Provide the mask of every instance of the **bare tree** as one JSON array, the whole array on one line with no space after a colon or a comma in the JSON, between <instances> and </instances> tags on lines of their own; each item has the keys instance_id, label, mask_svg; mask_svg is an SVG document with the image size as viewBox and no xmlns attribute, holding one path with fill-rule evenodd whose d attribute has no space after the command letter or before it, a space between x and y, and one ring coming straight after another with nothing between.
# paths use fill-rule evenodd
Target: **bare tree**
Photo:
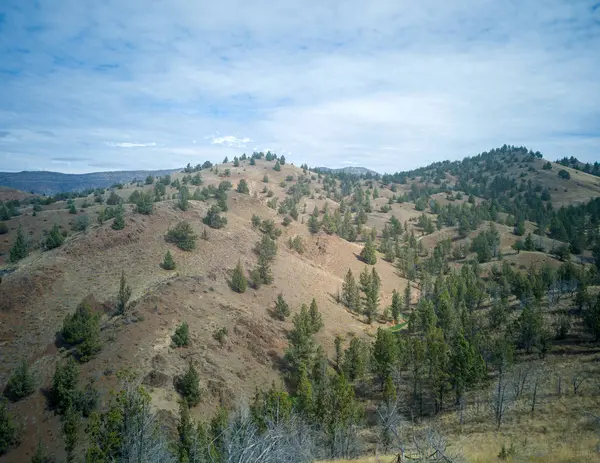
<instances>
[{"instance_id":1,"label":"bare tree","mask_svg":"<svg viewBox=\"0 0 600 463\"><path fill-rule=\"evenodd\" d=\"M505 373L500 373L498 376L497 382L490 394L489 405L495 424L499 430L507 412L512 405L515 399L515 395L509 388L509 381Z\"/></svg>"}]
</instances>

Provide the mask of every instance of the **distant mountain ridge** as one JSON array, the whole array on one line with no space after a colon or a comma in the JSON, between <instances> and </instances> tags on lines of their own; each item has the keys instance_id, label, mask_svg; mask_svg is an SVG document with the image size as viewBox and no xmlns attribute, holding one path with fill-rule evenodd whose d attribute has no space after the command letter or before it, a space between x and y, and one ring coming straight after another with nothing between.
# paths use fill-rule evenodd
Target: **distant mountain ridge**
<instances>
[{"instance_id":1,"label":"distant mountain ridge","mask_svg":"<svg viewBox=\"0 0 600 463\"><path fill-rule=\"evenodd\" d=\"M370 169L364 167L352 166L346 166L348 167L339 168L317 167L316 169L320 170L324 172L342 172L354 175L365 175L369 173L372 175L377 175L377 172Z\"/></svg>"},{"instance_id":2,"label":"distant mountain ridge","mask_svg":"<svg viewBox=\"0 0 600 463\"><path fill-rule=\"evenodd\" d=\"M162 170L144 170L100 172L81 174L69 174L47 171L25 171L16 173L6 172L0 172L0 186L8 187L27 192L50 195L62 192L80 191L89 188L105 188L117 183L126 183L137 179L144 180L148 175L159 176L181 171L181 169L166 169Z\"/></svg>"}]
</instances>

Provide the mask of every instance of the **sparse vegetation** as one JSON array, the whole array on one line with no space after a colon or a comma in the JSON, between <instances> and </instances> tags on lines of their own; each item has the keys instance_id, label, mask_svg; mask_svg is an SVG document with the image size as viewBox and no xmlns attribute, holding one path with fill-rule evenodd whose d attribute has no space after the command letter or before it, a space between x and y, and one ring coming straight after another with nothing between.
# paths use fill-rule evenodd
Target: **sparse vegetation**
<instances>
[{"instance_id":1,"label":"sparse vegetation","mask_svg":"<svg viewBox=\"0 0 600 463\"><path fill-rule=\"evenodd\" d=\"M219 207L213 205L208 211L207 214L203 220L203 223L214 229L218 229L222 228L227 225L227 218L221 217L219 213L220 211Z\"/></svg>"},{"instance_id":2,"label":"sparse vegetation","mask_svg":"<svg viewBox=\"0 0 600 463\"><path fill-rule=\"evenodd\" d=\"M230 282L230 286L235 292L242 293L246 292L247 286L247 280L244 274L244 271L241 264L241 261L239 261L233 272L232 277Z\"/></svg>"},{"instance_id":3,"label":"sparse vegetation","mask_svg":"<svg viewBox=\"0 0 600 463\"><path fill-rule=\"evenodd\" d=\"M29 248L21 225L20 224L17 230L17 235L12 247L10 249L10 262L17 262L27 257Z\"/></svg>"},{"instance_id":4,"label":"sparse vegetation","mask_svg":"<svg viewBox=\"0 0 600 463\"><path fill-rule=\"evenodd\" d=\"M61 246L64 242L64 238L57 224L55 223L50 231L47 236L44 244L46 249L49 250L54 249Z\"/></svg>"},{"instance_id":5,"label":"sparse vegetation","mask_svg":"<svg viewBox=\"0 0 600 463\"><path fill-rule=\"evenodd\" d=\"M28 365L26 360L22 359L18 366L11 375L4 390L4 395L10 400L14 402L22 399L32 394L35 390L35 378Z\"/></svg>"},{"instance_id":6,"label":"sparse vegetation","mask_svg":"<svg viewBox=\"0 0 600 463\"><path fill-rule=\"evenodd\" d=\"M184 375L179 380L177 385L179 393L181 394L188 407L192 407L198 404L201 398L201 392L199 382L199 375L192 362L190 362L188 369Z\"/></svg>"},{"instance_id":7,"label":"sparse vegetation","mask_svg":"<svg viewBox=\"0 0 600 463\"><path fill-rule=\"evenodd\" d=\"M81 302L73 315L67 315L64 319L61 334L63 341L68 344L76 347L75 354L76 358L81 362L87 362L100 352L102 348L100 340L99 314L94 314L90 306L85 302Z\"/></svg>"},{"instance_id":8,"label":"sparse vegetation","mask_svg":"<svg viewBox=\"0 0 600 463\"><path fill-rule=\"evenodd\" d=\"M222 327L218 329L213 333L213 338L219 343L221 347L225 345L228 333L228 329L226 327Z\"/></svg>"}]
</instances>

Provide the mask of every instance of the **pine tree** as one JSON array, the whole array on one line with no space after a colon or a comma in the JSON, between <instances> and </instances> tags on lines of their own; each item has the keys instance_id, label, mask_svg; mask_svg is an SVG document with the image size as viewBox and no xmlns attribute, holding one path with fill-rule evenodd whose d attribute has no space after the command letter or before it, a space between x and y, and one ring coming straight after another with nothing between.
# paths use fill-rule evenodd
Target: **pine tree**
<instances>
[{"instance_id":1,"label":"pine tree","mask_svg":"<svg viewBox=\"0 0 600 463\"><path fill-rule=\"evenodd\" d=\"M360 258L366 263L370 265L375 265L377 259L375 246L372 237L368 236L364 246L360 254Z\"/></svg>"},{"instance_id":2,"label":"pine tree","mask_svg":"<svg viewBox=\"0 0 600 463\"><path fill-rule=\"evenodd\" d=\"M66 459L67 463L71 463L75 461L75 457L74 453L79 437L79 433L81 417L78 411L71 407L65 412L63 419L63 426L62 430L64 435L65 449L67 455Z\"/></svg>"},{"instance_id":3,"label":"pine tree","mask_svg":"<svg viewBox=\"0 0 600 463\"><path fill-rule=\"evenodd\" d=\"M350 311L357 313L360 309L360 295L358 286L350 269L349 269L345 277L342 287L342 301Z\"/></svg>"},{"instance_id":4,"label":"pine tree","mask_svg":"<svg viewBox=\"0 0 600 463\"><path fill-rule=\"evenodd\" d=\"M310 318L311 330L313 334L317 333L323 326L322 316L319 312L315 297L311 302L309 312Z\"/></svg>"},{"instance_id":5,"label":"pine tree","mask_svg":"<svg viewBox=\"0 0 600 463\"><path fill-rule=\"evenodd\" d=\"M284 299L282 294L279 293L276 300L274 313L279 320L284 321L290 314L290 310L288 305Z\"/></svg>"},{"instance_id":6,"label":"pine tree","mask_svg":"<svg viewBox=\"0 0 600 463\"><path fill-rule=\"evenodd\" d=\"M244 274L243 268L242 267L241 260L238 260L238 263L232 275L230 285L233 290L239 293L244 293L247 288L247 280Z\"/></svg>"},{"instance_id":7,"label":"pine tree","mask_svg":"<svg viewBox=\"0 0 600 463\"><path fill-rule=\"evenodd\" d=\"M132 289L127 283L125 276L124 271L122 271L120 279L119 294L118 292L116 310L117 314L121 315L125 314L128 306L128 302L130 298L132 293Z\"/></svg>"},{"instance_id":8,"label":"pine tree","mask_svg":"<svg viewBox=\"0 0 600 463\"><path fill-rule=\"evenodd\" d=\"M378 328L377 332L376 339L373 345L373 370L378 376L383 386L385 380L391 373L398 359L399 352L398 345L395 334L388 329Z\"/></svg>"},{"instance_id":9,"label":"pine tree","mask_svg":"<svg viewBox=\"0 0 600 463\"><path fill-rule=\"evenodd\" d=\"M523 219L519 219L516 224L514 230L514 234L518 236L520 236L524 235L525 231L526 231L525 226L524 220Z\"/></svg>"},{"instance_id":10,"label":"pine tree","mask_svg":"<svg viewBox=\"0 0 600 463\"><path fill-rule=\"evenodd\" d=\"M22 229L21 225L19 225L16 238L14 243L10 250L10 262L16 262L26 257L28 253L28 246L26 240L25 235Z\"/></svg>"},{"instance_id":11,"label":"pine tree","mask_svg":"<svg viewBox=\"0 0 600 463\"><path fill-rule=\"evenodd\" d=\"M404 291L404 307L407 312L410 308L411 298L411 286L410 281L408 281Z\"/></svg>"},{"instance_id":12,"label":"pine tree","mask_svg":"<svg viewBox=\"0 0 600 463\"><path fill-rule=\"evenodd\" d=\"M275 166L274 164L273 170L277 171L277 172L281 171L281 166L279 161L276 161Z\"/></svg>"},{"instance_id":13,"label":"pine tree","mask_svg":"<svg viewBox=\"0 0 600 463\"><path fill-rule=\"evenodd\" d=\"M317 217L314 216L316 215L311 215L308 220L307 224L309 230L311 234L315 234L319 232L320 226L320 224Z\"/></svg>"},{"instance_id":14,"label":"pine tree","mask_svg":"<svg viewBox=\"0 0 600 463\"><path fill-rule=\"evenodd\" d=\"M178 382L178 389L183 398L187 402L188 407L192 407L200 403L201 393L199 382L199 375L192 362L190 361L188 369Z\"/></svg>"},{"instance_id":15,"label":"pine tree","mask_svg":"<svg viewBox=\"0 0 600 463\"><path fill-rule=\"evenodd\" d=\"M374 267L370 273L366 266L360 276L360 282L361 290L364 294L363 301L363 312L367 318L368 323L371 324L377 315L379 307L379 293L381 281Z\"/></svg>"},{"instance_id":16,"label":"pine tree","mask_svg":"<svg viewBox=\"0 0 600 463\"><path fill-rule=\"evenodd\" d=\"M391 313L394 323L398 323L398 320L400 319L401 307L400 294L394 289L392 294Z\"/></svg>"},{"instance_id":17,"label":"pine tree","mask_svg":"<svg viewBox=\"0 0 600 463\"><path fill-rule=\"evenodd\" d=\"M296 394L296 408L299 413L308 418L312 417L314 404L312 385L310 381L305 366L300 371L299 379Z\"/></svg>"},{"instance_id":18,"label":"pine tree","mask_svg":"<svg viewBox=\"0 0 600 463\"><path fill-rule=\"evenodd\" d=\"M47 237L46 236L45 246L48 250L56 248L60 246L64 243L64 238L57 224L55 223L52 228Z\"/></svg>"},{"instance_id":19,"label":"pine tree","mask_svg":"<svg viewBox=\"0 0 600 463\"><path fill-rule=\"evenodd\" d=\"M165 255L164 260L162 264L162 268L166 270L174 270L176 266L176 265L170 252L169 250Z\"/></svg>"},{"instance_id":20,"label":"pine tree","mask_svg":"<svg viewBox=\"0 0 600 463\"><path fill-rule=\"evenodd\" d=\"M523 245L524 250L529 251L533 251L535 248L533 238L531 233L528 233L524 242L524 247Z\"/></svg>"},{"instance_id":21,"label":"pine tree","mask_svg":"<svg viewBox=\"0 0 600 463\"><path fill-rule=\"evenodd\" d=\"M125 223L123 214L121 210L119 210L115 216L113 222L111 226L114 230L121 230L125 228Z\"/></svg>"},{"instance_id":22,"label":"pine tree","mask_svg":"<svg viewBox=\"0 0 600 463\"><path fill-rule=\"evenodd\" d=\"M35 390L35 382L34 377L30 370L26 360L22 359L18 366L9 379L4 391L4 395L11 401L17 401L32 394Z\"/></svg>"},{"instance_id":23,"label":"pine tree","mask_svg":"<svg viewBox=\"0 0 600 463\"><path fill-rule=\"evenodd\" d=\"M182 186L179 190L178 201L177 206L183 211L187 211L189 207L189 191L187 187L186 186Z\"/></svg>"}]
</instances>

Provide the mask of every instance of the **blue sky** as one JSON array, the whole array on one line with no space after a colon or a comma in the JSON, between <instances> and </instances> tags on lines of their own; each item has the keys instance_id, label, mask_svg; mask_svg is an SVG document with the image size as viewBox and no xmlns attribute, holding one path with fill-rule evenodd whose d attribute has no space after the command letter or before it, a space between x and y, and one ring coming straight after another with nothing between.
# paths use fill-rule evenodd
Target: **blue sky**
<instances>
[{"instance_id":1,"label":"blue sky","mask_svg":"<svg viewBox=\"0 0 600 463\"><path fill-rule=\"evenodd\" d=\"M585 161L600 160L600 2L573 0L340 1L138 0L117 1L53 0L5 0L0 3L0 171L51 170L74 173L103 170L170 168L260 150L272 149L295 162L329 166L362 165L382 172L410 169L436 160L457 159L508 143L527 146L551 159L573 155Z\"/></svg>"}]
</instances>

